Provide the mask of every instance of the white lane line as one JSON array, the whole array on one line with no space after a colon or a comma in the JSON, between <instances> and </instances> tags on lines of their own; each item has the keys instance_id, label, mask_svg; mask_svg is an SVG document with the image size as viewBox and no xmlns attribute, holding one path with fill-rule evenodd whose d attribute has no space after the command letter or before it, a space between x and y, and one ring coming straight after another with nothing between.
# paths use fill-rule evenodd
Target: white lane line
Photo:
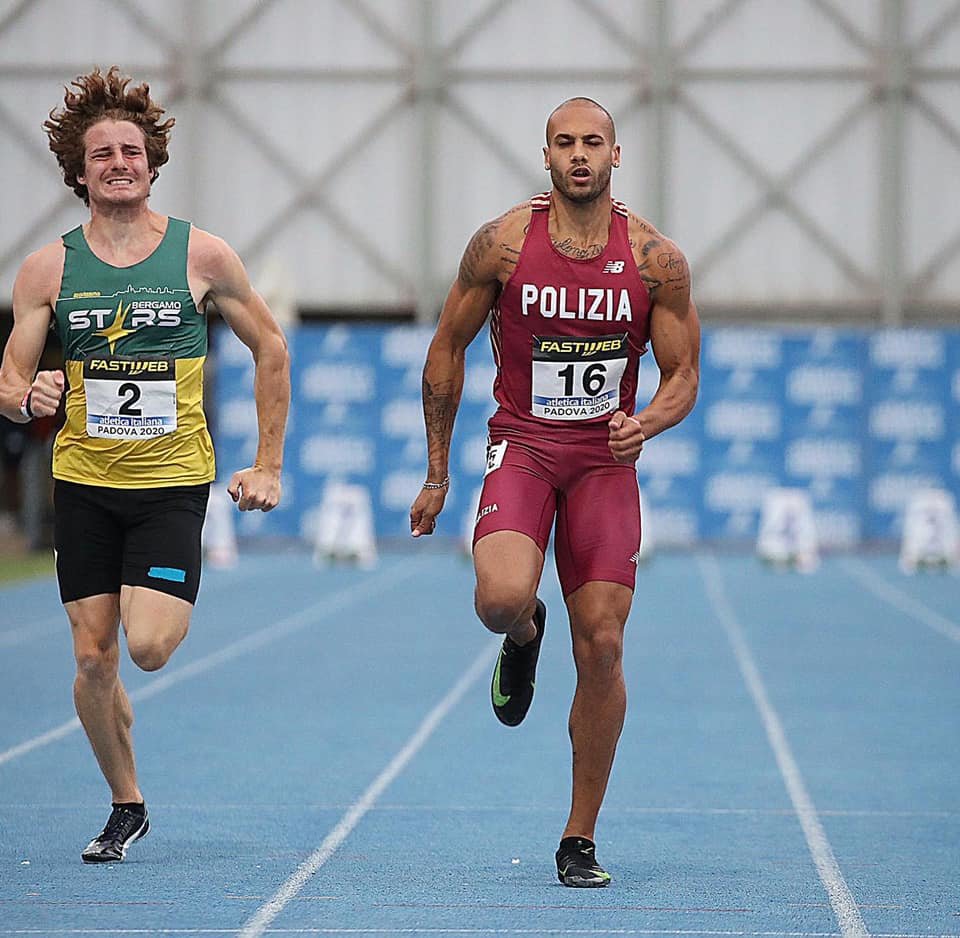
<instances>
[{"instance_id":1,"label":"white lane line","mask_svg":"<svg viewBox=\"0 0 960 938\"><path fill-rule=\"evenodd\" d=\"M782 777L799 820L811 855L828 896L844 938L865 938L869 935L856 902L847 886L789 745L780 718L771 703L739 622L727 597L719 567L715 558L699 555L698 562L710 602L725 630L747 687L759 712Z\"/></svg>"},{"instance_id":2,"label":"white lane line","mask_svg":"<svg viewBox=\"0 0 960 938\"><path fill-rule=\"evenodd\" d=\"M862 561L848 557L841 560L841 566L846 572L865 586L879 598L908 616L955 642L960 643L960 626L887 582Z\"/></svg>"},{"instance_id":3,"label":"white lane line","mask_svg":"<svg viewBox=\"0 0 960 938\"><path fill-rule=\"evenodd\" d=\"M361 796L348 810L319 846L281 886L270 900L258 909L238 934L240 938L260 938L275 918L322 866L326 863L390 784L394 781L426 742L441 722L476 680L491 668L501 643L497 641L483 650L435 707L429 712L415 732ZM450 931L438 929L433 931Z\"/></svg>"},{"instance_id":4,"label":"white lane line","mask_svg":"<svg viewBox=\"0 0 960 938\"><path fill-rule=\"evenodd\" d=\"M442 928L419 927L391 928L387 927L351 928L298 927L269 929L269 935L456 935L591 936L620 935L655 936L663 935L714 938L841 938L837 932L733 930L707 929L621 928ZM234 929L218 928L122 928L106 929L86 928L0 929L0 935L235 935ZM896 933L876 933L872 938L960 938L960 934L939 932L923 933L900 932Z\"/></svg>"},{"instance_id":5,"label":"white lane line","mask_svg":"<svg viewBox=\"0 0 960 938\"><path fill-rule=\"evenodd\" d=\"M423 560L399 564L389 571L370 578L360 590L354 584L303 609L182 667L167 672L129 694L131 702L146 700L184 681L208 671L226 662L268 645L279 639L295 633L359 601L368 599L383 592L410 577L416 569L424 564ZM0 766L27 753L56 741L81 728L79 720L74 718L42 734L27 740L0 753Z\"/></svg>"}]
</instances>

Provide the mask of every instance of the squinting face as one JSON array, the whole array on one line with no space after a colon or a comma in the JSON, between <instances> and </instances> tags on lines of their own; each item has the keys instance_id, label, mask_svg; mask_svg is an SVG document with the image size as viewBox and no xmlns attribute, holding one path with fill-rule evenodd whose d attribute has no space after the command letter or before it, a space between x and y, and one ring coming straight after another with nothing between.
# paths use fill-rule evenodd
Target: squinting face
<instances>
[{"instance_id":1,"label":"squinting face","mask_svg":"<svg viewBox=\"0 0 960 938\"><path fill-rule=\"evenodd\" d=\"M77 179L86 186L91 204L122 205L144 200L149 196L152 176L148 163L143 132L134 123L106 119L88 128L84 136L84 174Z\"/></svg>"},{"instance_id":2,"label":"squinting face","mask_svg":"<svg viewBox=\"0 0 960 938\"><path fill-rule=\"evenodd\" d=\"M613 142L613 128L606 114L599 108L588 104L572 103L564 106L550 117L547 130L548 145L543 149L545 166L550 172L554 188L572 202L586 203L608 194L612 168L620 165L620 146Z\"/></svg>"}]
</instances>

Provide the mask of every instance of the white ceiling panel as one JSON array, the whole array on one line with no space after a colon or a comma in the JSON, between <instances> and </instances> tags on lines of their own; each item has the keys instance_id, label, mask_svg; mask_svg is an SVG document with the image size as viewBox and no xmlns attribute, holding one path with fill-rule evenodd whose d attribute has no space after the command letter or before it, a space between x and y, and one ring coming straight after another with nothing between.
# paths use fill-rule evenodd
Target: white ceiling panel
<instances>
[{"instance_id":1,"label":"white ceiling panel","mask_svg":"<svg viewBox=\"0 0 960 938\"><path fill-rule=\"evenodd\" d=\"M175 47L177 36L169 37L165 31L154 28L154 21L141 18L137 6L103 0L84 0L79 12L75 0L38 0L29 5L0 32L0 61L5 71L19 67L27 69L42 68L45 72L56 71L58 63L69 63L85 70L99 64L104 67L119 61L132 62L141 70L161 66ZM68 69L63 81L68 81L73 73Z\"/></svg>"},{"instance_id":2,"label":"white ceiling panel","mask_svg":"<svg viewBox=\"0 0 960 938\"><path fill-rule=\"evenodd\" d=\"M456 59L459 67L488 73L492 71L547 72L558 69L568 74L589 71L628 70L638 67L637 40L631 29L636 23L624 23L615 17L606 15L603 3L572 0L556 0L549 4L516 0L499 7L496 13L465 36Z\"/></svg>"},{"instance_id":3,"label":"white ceiling panel","mask_svg":"<svg viewBox=\"0 0 960 938\"><path fill-rule=\"evenodd\" d=\"M944 27L955 21L960 13L960 2L956 0L908 0L904 5L905 34L908 41L913 44L928 38L936 37L944 32Z\"/></svg>"},{"instance_id":4,"label":"white ceiling panel","mask_svg":"<svg viewBox=\"0 0 960 938\"><path fill-rule=\"evenodd\" d=\"M945 22L942 28L935 30L931 35L928 43L924 43L919 51L916 60L918 65L929 68L951 69L955 83L960 69L960 2L956 7L956 16L950 18L949 22Z\"/></svg>"},{"instance_id":5,"label":"white ceiling panel","mask_svg":"<svg viewBox=\"0 0 960 938\"><path fill-rule=\"evenodd\" d=\"M875 105L857 112L850 120L844 131L832 140L821 159L811 160L807 169L791 190L796 201L839 247L833 253L835 260L842 260L852 266L852 273L860 271L875 279L875 273L880 263L878 234L881 219L880 152L877 142L880 134L879 114Z\"/></svg>"},{"instance_id":6,"label":"white ceiling panel","mask_svg":"<svg viewBox=\"0 0 960 938\"><path fill-rule=\"evenodd\" d=\"M691 54L687 64L700 68L742 69L759 68L785 69L800 68L807 70L863 65L867 60L864 39L840 11L843 7L800 0L742 0L727 16L717 19L716 25Z\"/></svg>"},{"instance_id":7,"label":"white ceiling panel","mask_svg":"<svg viewBox=\"0 0 960 938\"><path fill-rule=\"evenodd\" d=\"M945 112L951 116L951 123L933 123L927 115L914 108L907 117L909 147L906 152L905 171L905 186L908 194L904 242L909 271L914 277L924 271L928 272L919 286L922 290L939 277L942 264L938 259L944 249L960 231L960 215L957 210L957 194L960 189L960 131L957 127L957 110ZM933 116L939 120L941 116L937 111Z\"/></svg>"},{"instance_id":8,"label":"white ceiling panel","mask_svg":"<svg viewBox=\"0 0 960 938\"><path fill-rule=\"evenodd\" d=\"M749 304L756 307L761 318L776 319L778 305L793 307L804 304L817 305L856 300L863 292L852 284L833 256L824 250L785 213L776 210L767 214L735 240L731 240L722 263L705 270L693 266L695 296L708 315L711 304ZM774 294L779 298L777 304L769 301Z\"/></svg>"},{"instance_id":9,"label":"white ceiling panel","mask_svg":"<svg viewBox=\"0 0 960 938\"><path fill-rule=\"evenodd\" d=\"M342 234L329 217L315 212L304 212L293 218L281 228L267 246L246 262L255 283L266 265L284 271L301 305L332 310L341 309L347 313L368 307L375 309L392 309L409 307L414 300L413 289L399 284L389 271Z\"/></svg>"},{"instance_id":10,"label":"white ceiling panel","mask_svg":"<svg viewBox=\"0 0 960 938\"><path fill-rule=\"evenodd\" d=\"M731 135L747 157L766 176L777 178L797 170L798 164L817 159L826 137L832 138L843 134L849 125L851 110L864 101L866 90L861 82L819 83L788 81L774 83L718 81L691 85L686 93L723 131Z\"/></svg>"},{"instance_id":11,"label":"white ceiling panel","mask_svg":"<svg viewBox=\"0 0 960 938\"><path fill-rule=\"evenodd\" d=\"M921 289L907 297L908 302L929 303L953 307L952 325L960 325L960 269L960 225L958 225L951 242L953 250L943 261L933 266L929 276L925 278Z\"/></svg>"},{"instance_id":12,"label":"white ceiling panel","mask_svg":"<svg viewBox=\"0 0 960 938\"><path fill-rule=\"evenodd\" d=\"M262 68L281 69L294 74L299 70L397 67L404 63L404 49L409 37L394 34L392 28L375 17L367 19L347 3L336 0L272 0L254 21L228 41L221 58L222 64L242 71ZM371 9L376 10L376 4L370 4Z\"/></svg>"},{"instance_id":13,"label":"white ceiling panel","mask_svg":"<svg viewBox=\"0 0 960 938\"><path fill-rule=\"evenodd\" d=\"M684 113L674 120L669 195L669 220L664 232L676 241L687 256L697 276L697 262L717 264L726 256L729 240L740 238L742 225L737 222L744 210L756 204L763 194L763 188L755 177L738 161L720 147L715 139L708 135L702 125Z\"/></svg>"},{"instance_id":14,"label":"white ceiling panel","mask_svg":"<svg viewBox=\"0 0 960 938\"><path fill-rule=\"evenodd\" d=\"M294 203L297 190L295 183L281 172L274 161L251 141L245 133L219 109L211 108L204 119L203 161L198 165L177 165L177 172L194 173L199 180L196 210L191 217L198 225L226 239L245 259L267 225L284 223L284 208ZM160 205L159 189L153 206L157 209Z\"/></svg>"},{"instance_id":15,"label":"white ceiling panel","mask_svg":"<svg viewBox=\"0 0 960 938\"><path fill-rule=\"evenodd\" d=\"M40 124L62 100L63 85L94 64L118 64L150 87L178 122L152 207L192 218L231 242L254 270L279 258L293 270L302 305L347 308L416 306L425 321L434 314L467 240L480 224L550 183L540 160L548 111L569 96L588 95L608 107L617 121L624 165L614 176L614 193L676 240L692 260L699 301L722 306L775 307L804 301L879 316L878 289L888 298L882 316L900 315L889 291L899 277L917 281L903 308L919 293L929 303L960 303L959 227L951 198L960 164L960 0L671 0L458 0L88 0L0 0L0 170L24 183L6 198L0 245L0 286L7 294L23 253L55 237L86 213L62 184ZM904 51L905 73L890 67L887 44ZM903 271L885 264L885 251L901 258Z\"/></svg>"}]
</instances>

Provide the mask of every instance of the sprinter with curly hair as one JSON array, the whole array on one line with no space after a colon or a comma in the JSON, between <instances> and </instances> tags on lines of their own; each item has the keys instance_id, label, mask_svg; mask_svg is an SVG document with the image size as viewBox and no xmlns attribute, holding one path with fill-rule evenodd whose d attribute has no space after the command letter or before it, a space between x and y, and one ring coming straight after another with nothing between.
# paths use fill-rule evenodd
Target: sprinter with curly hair
<instances>
[{"instance_id":1,"label":"sprinter with curly hair","mask_svg":"<svg viewBox=\"0 0 960 938\"><path fill-rule=\"evenodd\" d=\"M131 704L119 677L119 628L122 623L131 659L146 672L162 668L187 633L200 582L201 535L210 484L215 475L214 454L203 411L203 369L207 347L207 310L212 304L254 355L259 444L254 464L233 474L228 489L241 510L270 510L279 503L283 435L289 400L289 360L284 336L266 304L251 285L239 257L224 241L184 221L155 212L147 205L173 126L144 84L134 85L114 67L78 77L66 91L63 110L53 111L44 126L66 182L89 207L88 221L27 257L16 278L13 295L14 324L0 366L0 413L19 423L57 413L63 399L66 421L57 436L53 458L56 565L60 595L72 628L76 666L74 704L112 795L113 810L103 830L81 853L86 863L121 862L130 844L147 833L149 822L134 763ZM36 371L51 322L59 334L65 357L65 371Z\"/></svg>"}]
</instances>

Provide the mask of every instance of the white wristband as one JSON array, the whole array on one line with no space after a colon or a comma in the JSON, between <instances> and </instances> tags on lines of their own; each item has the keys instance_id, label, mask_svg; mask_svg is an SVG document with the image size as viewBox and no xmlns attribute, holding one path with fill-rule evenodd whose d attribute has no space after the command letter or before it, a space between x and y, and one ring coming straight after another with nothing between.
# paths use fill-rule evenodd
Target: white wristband
<instances>
[{"instance_id":1,"label":"white wristband","mask_svg":"<svg viewBox=\"0 0 960 938\"><path fill-rule=\"evenodd\" d=\"M20 404L20 414L30 420L34 419L34 413L33 413L30 405L32 393L32 388L25 395Z\"/></svg>"}]
</instances>

